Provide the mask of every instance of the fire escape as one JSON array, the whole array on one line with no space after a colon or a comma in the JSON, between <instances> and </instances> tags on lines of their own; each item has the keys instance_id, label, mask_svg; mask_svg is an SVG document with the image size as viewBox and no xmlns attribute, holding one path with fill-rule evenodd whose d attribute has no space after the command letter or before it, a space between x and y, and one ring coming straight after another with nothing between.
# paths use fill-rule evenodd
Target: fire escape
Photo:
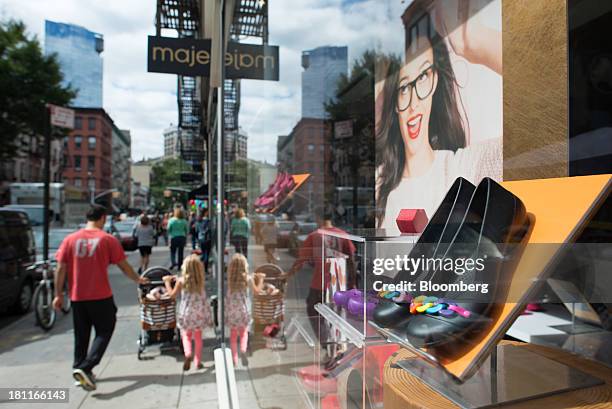
<instances>
[{"instance_id":1,"label":"fire escape","mask_svg":"<svg viewBox=\"0 0 612 409\"><path fill-rule=\"evenodd\" d=\"M178 76L177 98L179 115L179 135L190 134L191 138L180 138L181 157L193 166L193 171L202 174L202 165L206 158L206 142L212 128L215 99L207 87L203 87L199 78ZM176 30L179 37L197 37L201 31L200 24L201 19L200 0L157 0L156 33L159 37L164 29ZM268 44L268 0L236 0L230 28L230 41L239 41L245 38L260 38L263 44ZM238 141L240 98L240 79L226 79L224 83L224 104L223 109L224 129L231 138L232 148ZM230 155L235 157L235 148ZM211 117L207 119L207 111Z\"/></svg>"},{"instance_id":2,"label":"fire escape","mask_svg":"<svg viewBox=\"0 0 612 409\"><path fill-rule=\"evenodd\" d=\"M182 159L192 167L192 171L200 175L203 173L203 163L206 157L205 150L205 139L202 130L202 99L200 93L199 81L196 77L182 76L178 75L177 82L178 126L178 142ZM161 29L167 29L176 30L179 37L196 37L199 30L200 18L199 0L157 0L156 27L157 35L161 35Z\"/></svg>"}]
</instances>

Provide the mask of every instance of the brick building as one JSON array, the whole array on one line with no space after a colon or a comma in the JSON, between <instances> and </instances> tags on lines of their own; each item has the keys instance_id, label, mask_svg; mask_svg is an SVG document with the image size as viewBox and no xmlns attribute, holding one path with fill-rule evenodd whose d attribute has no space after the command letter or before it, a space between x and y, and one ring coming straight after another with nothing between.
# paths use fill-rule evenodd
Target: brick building
<instances>
[{"instance_id":1,"label":"brick building","mask_svg":"<svg viewBox=\"0 0 612 409\"><path fill-rule=\"evenodd\" d=\"M103 108L75 108L75 128L64 140L64 161L63 180L65 184L88 192L90 198L112 188L112 171L113 121ZM97 202L101 204L110 204L110 194L100 198Z\"/></svg>"},{"instance_id":2,"label":"brick building","mask_svg":"<svg viewBox=\"0 0 612 409\"><path fill-rule=\"evenodd\" d=\"M329 193L329 170L327 165L330 161L330 152L329 145L331 137L331 129L328 121L312 118L301 118L288 137L293 146L292 161L292 173L297 174L310 173L310 178L294 197L293 210L295 214L308 214L312 215L317 206L325 202L325 198Z\"/></svg>"}]
</instances>

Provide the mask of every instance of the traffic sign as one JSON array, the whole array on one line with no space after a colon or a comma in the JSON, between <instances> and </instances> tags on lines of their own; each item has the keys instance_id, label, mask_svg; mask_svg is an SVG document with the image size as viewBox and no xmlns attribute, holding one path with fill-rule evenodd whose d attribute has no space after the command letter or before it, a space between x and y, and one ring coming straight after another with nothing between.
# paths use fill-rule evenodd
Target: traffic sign
<instances>
[{"instance_id":1,"label":"traffic sign","mask_svg":"<svg viewBox=\"0 0 612 409\"><path fill-rule=\"evenodd\" d=\"M50 104L48 106L50 110L50 121L51 125L64 128L74 129L74 121L75 115L74 110Z\"/></svg>"}]
</instances>

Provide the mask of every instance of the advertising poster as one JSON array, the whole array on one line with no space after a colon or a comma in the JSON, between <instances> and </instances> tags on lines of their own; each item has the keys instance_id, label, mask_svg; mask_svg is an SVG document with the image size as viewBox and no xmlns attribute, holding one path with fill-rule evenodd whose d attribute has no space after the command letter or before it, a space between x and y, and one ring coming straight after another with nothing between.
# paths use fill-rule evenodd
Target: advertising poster
<instances>
[{"instance_id":1,"label":"advertising poster","mask_svg":"<svg viewBox=\"0 0 612 409\"><path fill-rule=\"evenodd\" d=\"M462 176L476 185L484 176L500 182L502 177L502 134L503 126L501 1L418 0L411 3L398 18L402 19L404 31L397 34L405 38L404 54L400 56L400 67L380 61L377 73L375 109L376 125L376 181L377 225L391 234L399 233L395 221L400 210L405 208L424 209L429 219L437 208L448 189L457 177Z\"/></svg>"}]
</instances>

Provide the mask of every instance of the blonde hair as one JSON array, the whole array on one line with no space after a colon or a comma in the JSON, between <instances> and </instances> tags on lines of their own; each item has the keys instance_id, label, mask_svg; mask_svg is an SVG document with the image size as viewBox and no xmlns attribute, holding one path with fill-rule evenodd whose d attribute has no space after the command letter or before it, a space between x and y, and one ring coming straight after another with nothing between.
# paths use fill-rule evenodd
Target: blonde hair
<instances>
[{"instance_id":1,"label":"blonde hair","mask_svg":"<svg viewBox=\"0 0 612 409\"><path fill-rule=\"evenodd\" d=\"M240 253L236 253L232 258L229 264L228 269L228 284L230 292L237 292L243 290L247 288L248 275L248 263L246 257Z\"/></svg>"},{"instance_id":2,"label":"blonde hair","mask_svg":"<svg viewBox=\"0 0 612 409\"><path fill-rule=\"evenodd\" d=\"M204 267L198 255L193 254L184 259L182 267L183 286L186 291L192 293L200 293L203 291L205 278L204 271Z\"/></svg>"},{"instance_id":3,"label":"blonde hair","mask_svg":"<svg viewBox=\"0 0 612 409\"><path fill-rule=\"evenodd\" d=\"M235 217L239 219L243 218L245 217L245 213L243 209L241 208L237 208L235 212Z\"/></svg>"},{"instance_id":4,"label":"blonde hair","mask_svg":"<svg viewBox=\"0 0 612 409\"><path fill-rule=\"evenodd\" d=\"M175 218L183 219L184 217L184 213L182 209L180 208L175 208L174 210L174 214L173 214Z\"/></svg>"}]
</instances>

